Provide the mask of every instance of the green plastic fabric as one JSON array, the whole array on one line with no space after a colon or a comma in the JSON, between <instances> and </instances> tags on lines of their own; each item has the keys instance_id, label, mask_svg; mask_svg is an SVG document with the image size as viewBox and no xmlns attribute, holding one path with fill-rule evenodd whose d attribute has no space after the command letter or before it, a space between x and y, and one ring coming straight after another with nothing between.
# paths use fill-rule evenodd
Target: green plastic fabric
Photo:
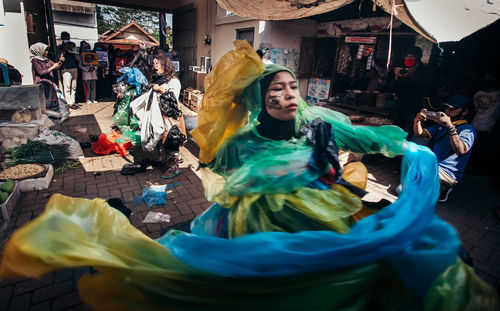
<instances>
[{"instance_id":1,"label":"green plastic fabric","mask_svg":"<svg viewBox=\"0 0 500 311\"><path fill-rule=\"evenodd\" d=\"M113 117L113 121L115 125L119 128L122 134L115 142L122 143L131 142L135 146L140 146L140 131L138 131L138 121L135 115L132 115L129 119L129 108L131 100L136 94L135 88L129 86L129 89L125 92L123 97L118 104L117 111Z\"/></svg>"},{"instance_id":2,"label":"green plastic fabric","mask_svg":"<svg viewBox=\"0 0 500 311\"><path fill-rule=\"evenodd\" d=\"M256 232L276 231L293 232L305 230L332 230L342 233L347 233L352 222L351 217L361 209L361 200L340 185L327 190L310 189L309 185L331 169L326 167L323 171L313 170L309 164L314 147L304 136L288 140L276 141L260 136L256 129L258 122L257 117L261 109L261 80L271 74L289 69L275 65L268 65L262 74L246 87L237 99L250 113L248 122L222 143L213 160L208 166L212 173L223 178L211 178L212 185L206 188L207 198L212 199L224 207L230 209L228 226L229 238ZM301 99L295 121L297 133L301 126L317 118L332 124L336 144L341 149L364 154L369 153L381 153L390 157L402 154L406 146L406 133L396 126L369 127L365 126L353 126L348 117L332 110L316 106L310 106ZM213 105L209 98L204 102L209 106ZM204 106L202 105L201 117L203 118Z\"/></svg>"},{"instance_id":3,"label":"green plastic fabric","mask_svg":"<svg viewBox=\"0 0 500 311\"><path fill-rule=\"evenodd\" d=\"M450 266L434 281L425 298L424 305L426 311L455 310L471 311L476 310L500 310L500 303L495 289L478 277L474 272L473 268L458 260L457 264Z\"/></svg>"}]
</instances>

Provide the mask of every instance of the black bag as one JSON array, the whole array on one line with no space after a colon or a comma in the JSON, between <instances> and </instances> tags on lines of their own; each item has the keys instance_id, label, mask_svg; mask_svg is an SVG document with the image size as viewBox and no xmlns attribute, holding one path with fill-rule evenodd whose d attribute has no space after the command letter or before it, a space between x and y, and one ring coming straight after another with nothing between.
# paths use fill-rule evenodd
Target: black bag
<instances>
[{"instance_id":1,"label":"black bag","mask_svg":"<svg viewBox=\"0 0 500 311\"><path fill-rule=\"evenodd\" d=\"M138 173L146 171L147 167L147 166L140 164L130 163L124 165L121 170L121 175L134 175Z\"/></svg>"},{"instance_id":2,"label":"black bag","mask_svg":"<svg viewBox=\"0 0 500 311\"><path fill-rule=\"evenodd\" d=\"M178 103L175 94L169 91L164 94L160 95L160 108L162 115L163 115L167 117L176 118L182 115L182 113L178 106Z\"/></svg>"},{"instance_id":3,"label":"black bag","mask_svg":"<svg viewBox=\"0 0 500 311\"><path fill-rule=\"evenodd\" d=\"M169 131L164 143L164 148L169 151L178 151L180 145L183 145L186 140L186 137L175 124Z\"/></svg>"}]
</instances>

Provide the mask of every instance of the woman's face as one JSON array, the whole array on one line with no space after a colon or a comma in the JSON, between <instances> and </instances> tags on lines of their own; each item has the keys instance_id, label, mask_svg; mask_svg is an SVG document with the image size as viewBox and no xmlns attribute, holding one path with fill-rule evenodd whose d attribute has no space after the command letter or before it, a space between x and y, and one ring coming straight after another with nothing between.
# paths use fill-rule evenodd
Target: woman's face
<instances>
[{"instance_id":1,"label":"woman's face","mask_svg":"<svg viewBox=\"0 0 500 311\"><path fill-rule=\"evenodd\" d=\"M265 96L265 107L269 115L278 120L286 121L294 119L297 113L300 95L296 81L290 73L286 71L282 71L277 73L271 82Z\"/></svg>"},{"instance_id":2,"label":"woman's face","mask_svg":"<svg viewBox=\"0 0 500 311\"><path fill-rule=\"evenodd\" d=\"M43 54L45 58L46 57L47 57L49 52L49 51L50 50L46 49Z\"/></svg>"},{"instance_id":3,"label":"woman's face","mask_svg":"<svg viewBox=\"0 0 500 311\"><path fill-rule=\"evenodd\" d=\"M163 74L164 72L163 66L162 66L161 62L157 59L155 58L153 61L153 68L156 74Z\"/></svg>"}]
</instances>

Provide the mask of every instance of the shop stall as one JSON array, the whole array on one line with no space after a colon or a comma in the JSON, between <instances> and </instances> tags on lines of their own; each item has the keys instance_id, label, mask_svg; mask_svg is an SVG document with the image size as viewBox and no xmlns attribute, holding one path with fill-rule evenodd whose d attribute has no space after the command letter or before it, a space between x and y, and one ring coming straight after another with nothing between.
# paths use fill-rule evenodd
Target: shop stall
<instances>
[{"instance_id":1,"label":"shop stall","mask_svg":"<svg viewBox=\"0 0 500 311\"><path fill-rule=\"evenodd\" d=\"M418 46L423 50L422 62L428 65L434 44L400 22L393 23L392 43L390 48L389 40L391 36L387 27L390 23L389 17L371 18L323 23L318 26L318 33L315 38L302 38L301 51L298 70L299 78L308 83L306 101L312 104L330 107L350 115L357 120L364 120L359 116L374 117L381 124L390 124L394 111L394 67L400 66L404 51L413 46ZM391 55L389 68L387 65L389 50Z\"/></svg>"}]
</instances>

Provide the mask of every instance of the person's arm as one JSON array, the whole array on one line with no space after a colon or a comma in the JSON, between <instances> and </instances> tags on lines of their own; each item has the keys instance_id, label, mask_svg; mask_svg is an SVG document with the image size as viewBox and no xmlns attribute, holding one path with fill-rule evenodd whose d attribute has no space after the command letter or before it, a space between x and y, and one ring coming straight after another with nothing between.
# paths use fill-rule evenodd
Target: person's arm
<instances>
[{"instance_id":1,"label":"person's arm","mask_svg":"<svg viewBox=\"0 0 500 311\"><path fill-rule=\"evenodd\" d=\"M35 73L39 76L43 76L48 74L52 71L59 68L60 67L59 63L54 64L48 68L47 63L46 63L34 59L32 62Z\"/></svg>"},{"instance_id":2,"label":"person's arm","mask_svg":"<svg viewBox=\"0 0 500 311\"><path fill-rule=\"evenodd\" d=\"M157 84L153 84L152 86L152 90L161 94L167 93L166 92L166 90L161 87L161 86Z\"/></svg>"},{"instance_id":3,"label":"person's arm","mask_svg":"<svg viewBox=\"0 0 500 311\"><path fill-rule=\"evenodd\" d=\"M462 141L455 126L455 125L452 124L451 120L446 114L442 113L441 112L441 117L437 122L443 126L447 128L449 136L451 146L454 152L459 155L463 155L469 151L469 146Z\"/></svg>"},{"instance_id":4,"label":"person's arm","mask_svg":"<svg viewBox=\"0 0 500 311\"><path fill-rule=\"evenodd\" d=\"M427 110L426 109L422 109L416 116L414 119L413 127L414 135L418 137L423 137L427 139L429 139L429 133L423 129L421 122L426 120L426 118L423 112Z\"/></svg>"}]
</instances>

